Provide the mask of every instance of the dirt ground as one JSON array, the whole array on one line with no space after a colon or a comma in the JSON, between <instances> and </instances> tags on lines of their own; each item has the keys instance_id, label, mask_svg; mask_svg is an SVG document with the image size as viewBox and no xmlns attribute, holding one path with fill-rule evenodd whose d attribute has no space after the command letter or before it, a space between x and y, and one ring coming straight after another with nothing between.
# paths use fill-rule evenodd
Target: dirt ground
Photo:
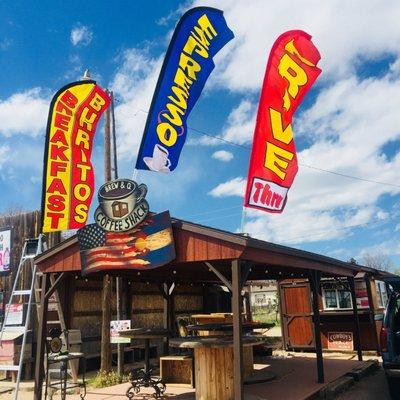
<instances>
[{"instance_id":1,"label":"dirt ground","mask_svg":"<svg viewBox=\"0 0 400 400\"><path fill-rule=\"evenodd\" d=\"M356 384L345 392L337 397L337 400L390 400L390 396L389 394L385 376L384 371L381 369L370 375L364 378L360 382L356 382Z\"/></svg>"}]
</instances>

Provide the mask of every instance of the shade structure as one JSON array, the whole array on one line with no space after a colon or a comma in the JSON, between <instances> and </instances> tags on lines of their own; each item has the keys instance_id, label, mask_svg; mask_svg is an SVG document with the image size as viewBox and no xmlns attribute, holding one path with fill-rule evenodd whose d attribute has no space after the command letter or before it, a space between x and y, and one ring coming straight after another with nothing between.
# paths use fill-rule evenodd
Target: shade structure
<instances>
[{"instance_id":1,"label":"shade structure","mask_svg":"<svg viewBox=\"0 0 400 400\"><path fill-rule=\"evenodd\" d=\"M352 277L363 270L359 265L345 262L325 256L255 239L248 236L229 232L173 218L172 223L176 255L175 260L166 265L150 270L141 269L109 270L97 274L114 274L138 281L155 282L162 284L185 282L222 283L230 289L232 296L234 355L235 399L243 399L243 365L241 317L241 292L246 281L253 280L296 278L312 279L317 288L321 277ZM59 276L59 283L63 276L72 274L79 275L82 271L79 243L75 235L55 247L43 253L35 259L38 269L47 276L51 273ZM43 347L38 345L36 363L35 398L39 399L42 378L40 373ZM43 313L39 328L40 335L45 335L45 311L47 307L48 297L55 288L53 284L51 288L43 287L42 292L46 298L42 300L42 309ZM318 345L317 350L318 380L323 381L322 349ZM314 306L314 333L316 337L320 335L319 324L319 310Z\"/></svg>"}]
</instances>

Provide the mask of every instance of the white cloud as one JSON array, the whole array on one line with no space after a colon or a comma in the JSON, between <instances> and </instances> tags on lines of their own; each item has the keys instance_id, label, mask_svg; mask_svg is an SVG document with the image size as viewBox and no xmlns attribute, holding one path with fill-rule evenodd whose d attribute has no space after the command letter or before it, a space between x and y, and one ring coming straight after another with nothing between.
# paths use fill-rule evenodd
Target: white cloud
<instances>
[{"instance_id":1,"label":"white cloud","mask_svg":"<svg viewBox=\"0 0 400 400\"><path fill-rule=\"evenodd\" d=\"M78 25L71 30L70 39L73 46L82 45L82 46L86 46L90 44L93 38L93 33L90 29L89 27L82 25Z\"/></svg>"},{"instance_id":2,"label":"white cloud","mask_svg":"<svg viewBox=\"0 0 400 400\"><path fill-rule=\"evenodd\" d=\"M3 146L0 146L0 170L2 169L3 165L4 165L8 162L9 158L9 153L10 149L9 146L5 145L1 145Z\"/></svg>"},{"instance_id":3,"label":"white cloud","mask_svg":"<svg viewBox=\"0 0 400 400\"><path fill-rule=\"evenodd\" d=\"M372 181L394 183L400 182L400 153L389 156L384 153L385 146L400 139L400 116L396 105L400 103L400 76L391 71L379 78L358 79L354 77L345 78L323 88L310 108L295 120L295 138L303 137L308 147L298 153L300 167L299 172L289 193L287 206L282 215L270 215L260 212L249 213L246 229L252 235L266 239L293 243L345 237L353 225L377 223L394 219L394 214L378 207L378 201L383 195L394 196L400 193L399 187L346 178L342 176L325 173L305 166L310 165L343 174L361 177ZM221 196L242 194L243 179L237 177L235 182L229 181L218 186L209 193ZM310 226L313 233L323 232L310 236ZM242 130L239 122L237 132ZM226 184L230 190L223 190Z\"/></svg>"},{"instance_id":4,"label":"white cloud","mask_svg":"<svg viewBox=\"0 0 400 400\"><path fill-rule=\"evenodd\" d=\"M322 79L349 76L364 59L376 59L391 53L399 55L400 30L398 28L398 21L400 17L400 2L396 0L389 0L383 3L377 0L366 1L358 0L345 2L336 0L322 2L317 0L306 0L299 4L289 0L255 0L249 1L226 0L195 0L192 5L213 6L223 10L229 27L234 31L236 39L229 44L229 51L221 52L220 59L216 63L219 70L215 72L213 81L237 91L260 90L270 49L278 36L285 31L293 29L302 29L313 36L313 40L322 55L320 65L323 71Z\"/></svg>"},{"instance_id":5,"label":"white cloud","mask_svg":"<svg viewBox=\"0 0 400 400\"><path fill-rule=\"evenodd\" d=\"M121 56L122 62L115 75L111 84L113 90L118 101L117 105L115 109L118 140L118 151L120 156L126 158L135 159L139 147L152 97L155 88L161 65L161 59L153 58L149 56L145 50L133 48L125 51Z\"/></svg>"},{"instance_id":6,"label":"white cloud","mask_svg":"<svg viewBox=\"0 0 400 400\"><path fill-rule=\"evenodd\" d=\"M216 159L220 161L227 162L231 161L233 159L233 155L231 152L224 150L221 150L217 151L212 154L212 158Z\"/></svg>"},{"instance_id":7,"label":"white cloud","mask_svg":"<svg viewBox=\"0 0 400 400\"><path fill-rule=\"evenodd\" d=\"M22 92L16 93L4 100L0 100L0 134L1 134L7 137L17 134L22 134L34 137L44 133L49 107L49 99L45 96L40 88L35 88Z\"/></svg>"},{"instance_id":8,"label":"white cloud","mask_svg":"<svg viewBox=\"0 0 400 400\"><path fill-rule=\"evenodd\" d=\"M241 177L237 177L225 182L220 184L209 192L209 196L210 195L214 197L219 197L236 196L243 197L246 183L246 180Z\"/></svg>"},{"instance_id":9,"label":"white cloud","mask_svg":"<svg viewBox=\"0 0 400 400\"><path fill-rule=\"evenodd\" d=\"M400 231L400 223L396 225L394 230L396 231L394 232Z\"/></svg>"}]
</instances>

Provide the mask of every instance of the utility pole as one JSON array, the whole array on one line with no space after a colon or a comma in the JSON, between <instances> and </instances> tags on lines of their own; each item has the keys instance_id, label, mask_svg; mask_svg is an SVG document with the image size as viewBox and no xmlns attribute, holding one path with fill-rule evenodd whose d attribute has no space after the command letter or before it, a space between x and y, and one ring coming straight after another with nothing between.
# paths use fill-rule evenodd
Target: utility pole
<instances>
[{"instance_id":1,"label":"utility pole","mask_svg":"<svg viewBox=\"0 0 400 400\"><path fill-rule=\"evenodd\" d=\"M100 368L101 372L109 372L111 365L111 356L110 333L111 309L111 278L108 273L103 277L102 300L102 317L101 340L101 364ZM110 108L108 108L105 113L104 136L104 174L106 182L111 180L111 153L110 120Z\"/></svg>"},{"instance_id":2,"label":"utility pole","mask_svg":"<svg viewBox=\"0 0 400 400\"><path fill-rule=\"evenodd\" d=\"M114 95L112 91L110 92L111 102L111 116L112 128L111 132L112 142L113 164L112 168L113 172L113 179L118 179L117 151L116 138L115 116L114 101ZM116 292L117 320L126 319L126 313L122 313L122 299L124 295L123 291L122 278L120 277L116 277ZM121 380L124 370L124 343L117 343L117 372Z\"/></svg>"}]
</instances>

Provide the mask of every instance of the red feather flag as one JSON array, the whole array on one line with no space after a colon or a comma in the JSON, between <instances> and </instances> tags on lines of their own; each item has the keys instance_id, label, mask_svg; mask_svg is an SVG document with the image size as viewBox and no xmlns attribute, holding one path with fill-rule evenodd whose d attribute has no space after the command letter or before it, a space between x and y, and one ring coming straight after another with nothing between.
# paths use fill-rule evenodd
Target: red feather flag
<instances>
[{"instance_id":1,"label":"red feather flag","mask_svg":"<svg viewBox=\"0 0 400 400\"><path fill-rule=\"evenodd\" d=\"M282 34L273 45L268 62L260 99L250 161L244 206L263 210L275 213L281 213L285 207L288 192L298 171L298 163L292 129L292 117L302 100L317 78L321 71L317 66L321 56L311 40L311 36L299 29Z\"/></svg>"}]
</instances>

